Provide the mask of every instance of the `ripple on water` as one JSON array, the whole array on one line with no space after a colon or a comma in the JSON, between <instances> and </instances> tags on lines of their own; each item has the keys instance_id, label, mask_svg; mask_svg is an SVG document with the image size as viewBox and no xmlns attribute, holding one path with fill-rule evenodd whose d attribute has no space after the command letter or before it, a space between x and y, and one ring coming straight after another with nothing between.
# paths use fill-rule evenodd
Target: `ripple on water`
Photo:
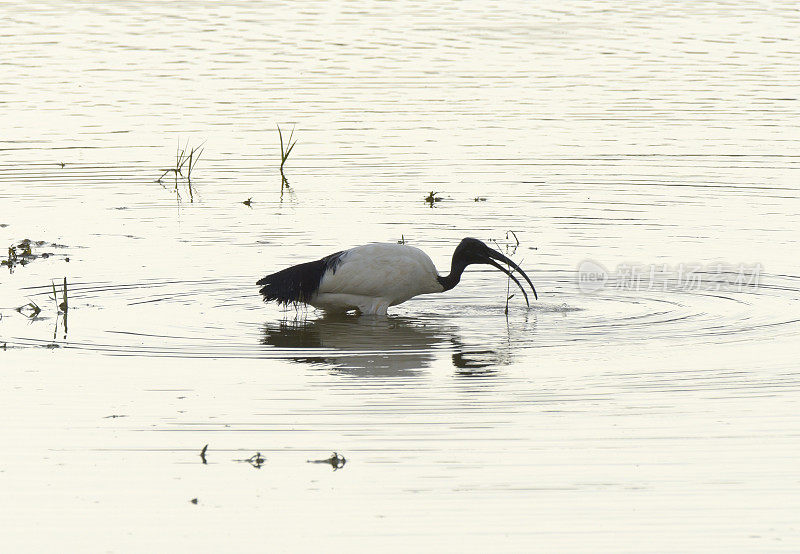
<instances>
[{"instance_id":1,"label":"ripple on water","mask_svg":"<svg viewBox=\"0 0 800 554\"><path fill-rule=\"evenodd\" d=\"M257 296L240 294L252 288L249 278L182 280L154 280L128 284L79 282L72 285L66 333L62 316L31 320L13 310L5 309L0 323L1 341L12 347L57 347L116 355L230 358L275 358L369 373L410 373L429 366L438 356L450 357L456 367L483 367L507 363L516 350L546 347L568 348L577 343L606 343L657 340L681 346L765 338L796 332L800 302L800 276L763 275L760 284L735 290L683 290L666 283L658 290L631 290L613 285L585 295L579 290L572 272L553 271L540 274L542 298L528 310L512 300L507 320L494 295L482 296L475 290L481 283L466 284L457 294L423 298L396 308L396 314L386 318L322 315L314 311L292 310L282 312L272 306L264 307ZM50 285L23 289L20 293L46 306Z\"/></svg>"}]
</instances>

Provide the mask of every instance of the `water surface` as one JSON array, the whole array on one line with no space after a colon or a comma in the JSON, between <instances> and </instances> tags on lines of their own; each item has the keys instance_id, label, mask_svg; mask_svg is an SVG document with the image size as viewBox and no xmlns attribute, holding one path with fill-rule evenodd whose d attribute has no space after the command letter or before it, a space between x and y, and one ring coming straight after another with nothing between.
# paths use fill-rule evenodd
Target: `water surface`
<instances>
[{"instance_id":1,"label":"water surface","mask_svg":"<svg viewBox=\"0 0 800 554\"><path fill-rule=\"evenodd\" d=\"M12 549L220 551L263 546L270 550L607 551L796 550L799 543L798 412L800 385L795 343L800 324L800 266L795 239L800 220L798 101L798 13L790 2L677 5L670 3L368 3L343 7L276 4L37 3L3 7L0 160L0 247L34 240L30 264L0 268L0 386L4 541ZM267 273L365 242L402 240L427 251L441 270L464 235L494 241L527 270L541 296L528 310L517 295L504 314L508 282L498 272L473 266L456 289L398 305L387 319L340 317L263 305L253 283ZM174 162L176 145L206 146L190 181L158 176ZM299 140L284 169L290 189L281 188L277 123ZM68 278L68 317L58 314L51 290ZM579 280L587 262L606 271L600 287ZM347 457L343 468L307 463L335 452ZM31 301L42 309L34 319L15 310ZM267 460L259 469L244 461L258 452ZM431 205L423 201L432 190L444 199Z\"/></svg>"}]
</instances>

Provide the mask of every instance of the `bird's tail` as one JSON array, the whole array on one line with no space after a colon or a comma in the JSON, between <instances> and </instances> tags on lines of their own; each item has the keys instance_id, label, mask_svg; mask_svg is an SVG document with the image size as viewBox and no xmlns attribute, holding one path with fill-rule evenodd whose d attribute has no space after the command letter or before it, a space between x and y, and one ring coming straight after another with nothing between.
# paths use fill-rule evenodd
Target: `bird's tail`
<instances>
[{"instance_id":1,"label":"bird's tail","mask_svg":"<svg viewBox=\"0 0 800 554\"><path fill-rule=\"evenodd\" d=\"M272 274L261 279L255 283L261 287L259 291L266 302L276 301L284 306L289 304L307 302L313 293L305 286L301 275L295 270L300 266L294 266Z\"/></svg>"},{"instance_id":2,"label":"bird's tail","mask_svg":"<svg viewBox=\"0 0 800 554\"><path fill-rule=\"evenodd\" d=\"M260 293L266 302L276 301L283 305L302 303L308 303L319 288L320 283L326 271L330 269L335 270L342 252L337 253L318 260L293 266L267 276L259 280L256 284L261 286Z\"/></svg>"}]
</instances>

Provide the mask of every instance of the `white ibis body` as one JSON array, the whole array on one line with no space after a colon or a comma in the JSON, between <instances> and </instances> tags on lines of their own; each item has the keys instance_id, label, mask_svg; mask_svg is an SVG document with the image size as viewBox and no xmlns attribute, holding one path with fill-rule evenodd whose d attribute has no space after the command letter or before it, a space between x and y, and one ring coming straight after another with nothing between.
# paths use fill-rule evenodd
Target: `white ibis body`
<instances>
[{"instance_id":1,"label":"white ibis body","mask_svg":"<svg viewBox=\"0 0 800 554\"><path fill-rule=\"evenodd\" d=\"M502 262L520 273L530 286L537 299L536 291L527 275L513 261L475 238L464 238L453 253L450 274L443 276L438 273L430 257L418 248L406 245L390 243L374 243L335 253L318 260L293 266L267 276L257 282L265 301L276 301L284 305L302 303L327 311L338 312L356 310L363 314L385 315L388 308L421 294L438 293L451 289L457 285L465 268L471 264L488 264L500 269L520 287L528 303L527 294L517 278L497 261Z\"/></svg>"}]
</instances>

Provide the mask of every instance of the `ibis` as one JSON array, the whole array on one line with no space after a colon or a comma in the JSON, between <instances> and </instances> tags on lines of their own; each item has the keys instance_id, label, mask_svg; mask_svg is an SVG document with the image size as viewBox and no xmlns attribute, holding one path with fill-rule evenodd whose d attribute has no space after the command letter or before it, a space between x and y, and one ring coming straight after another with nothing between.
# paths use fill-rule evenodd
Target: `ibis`
<instances>
[{"instance_id":1,"label":"ibis","mask_svg":"<svg viewBox=\"0 0 800 554\"><path fill-rule=\"evenodd\" d=\"M373 243L334 253L317 260L296 265L269 275L256 282L266 302L275 301L283 305L303 303L330 312L343 312L356 310L363 315L386 315L388 308L422 294L439 293L452 289L458 284L466 267L472 264L485 264L493 266L509 276L522 291L528 305L528 296L520 281L503 264L519 273L531 287L535 298L538 296L532 282L521 268L506 256L474 238L464 238L454 250L449 275L440 275L429 256L419 249L405 244Z\"/></svg>"}]
</instances>

